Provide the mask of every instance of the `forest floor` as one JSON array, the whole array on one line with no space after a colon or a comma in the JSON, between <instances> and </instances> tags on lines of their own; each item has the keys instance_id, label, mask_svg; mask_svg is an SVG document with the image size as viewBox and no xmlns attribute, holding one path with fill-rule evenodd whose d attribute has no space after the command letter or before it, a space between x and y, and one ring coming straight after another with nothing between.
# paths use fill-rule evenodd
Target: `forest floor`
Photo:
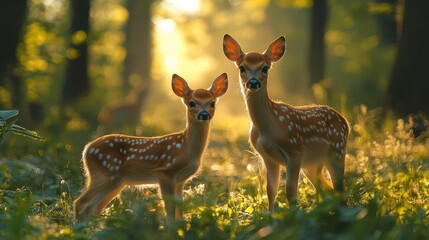
<instances>
[{"instance_id":1,"label":"forest floor","mask_svg":"<svg viewBox=\"0 0 429 240\"><path fill-rule=\"evenodd\" d=\"M429 239L429 139L426 132L415 138L410 130L412 122L401 120L384 121L381 128L377 115L360 110L354 120L348 146L346 174L346 192L342 198L346 198L346 206L341 204L340 198L327 194L318 195L307 179L301 178L298 197L298 206L289 206L285 197L285 174L282 170L279 192L274 213L269 213L265 187L265 169L262 163L249 147L246 134L228 134L235 131L226 127L214 127L211 132L211 140L205 154L199 173L186 184L184 194L184 218L166 227L163 206L156 187L128 188L108 206L102 215L82 221L75 221L72 213L73 201L82 190L84 183L80 162L80 155L84 145L95 133L64 133L60 140L51 141L35 149L22 144L19 137L2 142L2 152L7 151L0 159L0 239L198 239Z\"/></svg>"}]
</instances>

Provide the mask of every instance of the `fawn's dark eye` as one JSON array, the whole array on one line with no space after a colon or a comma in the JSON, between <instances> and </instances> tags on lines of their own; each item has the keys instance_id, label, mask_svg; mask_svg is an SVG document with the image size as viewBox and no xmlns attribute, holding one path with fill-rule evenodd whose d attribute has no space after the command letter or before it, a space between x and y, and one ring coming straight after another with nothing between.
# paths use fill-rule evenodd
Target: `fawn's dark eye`
<instances>
[{"instance_id":1,"label":"fawn's dark eye","mask_svg":"<svg viewBox=\"0 0 429 240\"><path fill-rule=\"evenodd\" d=\"M240 66L239 68L240 70L241 75L242 74L246 72L246 68L244 66Z\"/></svg>"},{"instance_id":2,"label":"fawn's dark eye","mask_svg":"<svg viewBox=\"0 0 429 240\"><path fill-rule=\"evenodd\" d=\"M262 74L266 75L268 73L269 67L268 66L264 66L262 69Z\"/></svg>"},{"instance_id":3,"label":"fawn's dark eye","mask_svg":"<svg viewBox=\"0 0 429 240\"><path fill-rule=\"evenodd\" d=\"M215 101L211 102L210 106L211 108L215 108Z\"/></svg>"},{"instance_id":4,"label":"fawn's dark eye","mask_svg":"<svg viewBox=\"0 0 429 240\"><path fill-rule=\"evenodd\" d=\"M196 106L195 102L191 100L189 103L189 107L191 108L195 108Z\"/></svg>"}]
</instances>

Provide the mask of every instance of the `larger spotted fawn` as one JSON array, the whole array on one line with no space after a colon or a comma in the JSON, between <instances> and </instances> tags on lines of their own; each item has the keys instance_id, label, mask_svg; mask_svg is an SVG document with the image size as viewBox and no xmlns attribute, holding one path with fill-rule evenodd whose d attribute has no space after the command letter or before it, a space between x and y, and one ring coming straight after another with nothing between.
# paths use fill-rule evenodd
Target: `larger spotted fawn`
<instances>
[{"instance_id":1,"label":"larger spotted fawn","mask_svg":"<svg viewBox=\"0 0 429 240\"><path fill-rule=\"evenodd\" d=\"M215 105L219 97L227 91L228 85L227 75L224 73L216 78L208 90L203 89L191 90L184 79L174 74L172 78L172 88L175 94L181 98L186 107L186 128L182 131L156 137L145 137L129 136L118 134L105 135L87 144L83 151L82 158L86 175L86 189L74 203L75 216L79 218L100 213L110 201L118 195L128 185L159 184L162 197L165 203L167 218L178 218L182 216L181 208L169 200L175 199L180 203L182 199L182 193L185 182L198 170L203 152L207 144L209 131L210 121L213 117L215 112Z\"/></svg>"},{"instance_id":2,"label":"larger spotted fawn","mask_svg":"<svg viewBox=\"0 0 429 240\"><path fill-rule=\"evenodd\" d=\"M279 181L279 165L286 165L286 195L289 203L294 202L297 192L297 187L301 168L306 169L305 174L314 185L319 178L323 187L336 190L340 192L344 191L344 173L346 146L349 130L348 122L342 115L330 107L317 105L295 107L286 103L274 101L269 98L267 88L269 71L273 63L279 61L285 53L285 38L281 37L271 43L263 53L254 52L244 53L238 43L230 35L225 35L223 41L223 49L227 58L235 63L239 70L240 85L247 109L248 114L251 120L250 136L249 140L252 146L263 159L267 172L267 192L269 203L269 210L272 212L277 194ZM332 183L321 172L322 168L326 168L330 174Z\"/></svg>"}]
</instances>

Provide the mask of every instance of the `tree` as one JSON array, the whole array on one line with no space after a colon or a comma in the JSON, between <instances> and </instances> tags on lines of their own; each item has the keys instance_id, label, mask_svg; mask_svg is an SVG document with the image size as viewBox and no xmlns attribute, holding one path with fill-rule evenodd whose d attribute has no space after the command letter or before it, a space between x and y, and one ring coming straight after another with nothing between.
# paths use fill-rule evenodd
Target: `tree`
<instances>
[{"instance_id":1,"label":"tree","mask_svg":"<svg viewBox=\"0 0 429 240\"><path fill-rule=\"evenodd\" d=\"M69 103L74 101L79 97L85 94L89 91L88 62L88 37L89 26L90 0L74 0L70 1L71 11L71 39L70 46L67 52L68 61L67 63L65 80L63 88L63 103Z\"/></svg>"},{"instance_id":2,"label":"tree","mask_svg":"<svg viewBox=\"0 0 429 240\"><path fill-rule=\"evenodd\" d=\"M310 84L314 84L319 82L324 79L325 60L324 56L325 52L325 47L324 40L325 30L327 18L327 5L326 0L314 0L313 3L313 7L311 13L311 26L310 39L309 62L310 80Z\"/></svg>"},{"instance_id":3,"label":"tree","mask_svg":"<svg viewBox=\"0 0 429 240\"><path fill-rule=\"evenodd\" d=\"M27 0L15 0L13 1L2 1L0 4L0 32L2 33L2 37L0 37L0 87L6 87L7 84L10 87L12 95L12 105L17 108L21 108L22 102L22 81L16 70L17 62L16 51L22 35L27 9ZM5 107L0 104L0 107Z\"/></svg>"},{"instance_id":4,"label":"tree","mask_svg":"<svg viewBox=\"0 0 429 240\"><path fill-rule=\"evenodd\" d=\"M374 12L377 24L381 44L392 44L396 43L397 38L397 24L395 20L395 2L398 0L373 0L373 7L378 10Z\"/></svg>"},{"instance_id":5,"label":"tree","mask_svg":"<svg viewBox=\"0 0 429 240\"><path fill-rule=\"evenodd\" d=\"M427 24L429 21L429 1L425 0L414 0L412 1L403 1L404 5L402 28L402 35L399 41L399 47L393 69L390 82L388 88L388 105L399 117L404 117L410 114L416 114L421 112L425 114L429 114L429 99L427 95L429 91L429 75L428 71L429 67L429 28Z\"/></svg>"},{"instance_id":6,"label":"tree","mask_svg":"<svg viewBox=\"0 0 429 240\"><path fill-rule=\"evenodd\" d=\"M139 0L127 0L127 8L129 12L129 18L125 28L126 39L125 44L127 55L124 63L123 80L123 84L127 90L129 88L130 80L135 79L146 88L148 88L151 80L152 52L152 20L151 22L152 13L151 6L154 1L152 0L143 1Z\"/></svg>"}]
</instances>

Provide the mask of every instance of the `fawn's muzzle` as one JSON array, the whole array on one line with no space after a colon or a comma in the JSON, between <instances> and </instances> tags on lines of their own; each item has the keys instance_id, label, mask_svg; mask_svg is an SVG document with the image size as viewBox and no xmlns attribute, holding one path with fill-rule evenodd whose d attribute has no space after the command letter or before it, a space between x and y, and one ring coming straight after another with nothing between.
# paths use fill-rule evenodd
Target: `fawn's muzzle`
<instances>
[{"instance_id":1,"label":"fawn's muzzle","mask_svg":"<svg viewBox=\"0 0 429 240\"><path fill-rule=\"evenodd\" d=\"M246 87L251 90L255 90L260 88L261 86L261 84L259 80L253 78L249 80L248 80L246 84Z\"/></svg>"},{"instance_id":2,"label":"fawn's muzzle","mask_svg":"<svg viewBox=\"0 0 429 240\"><path fill-rule=\"evenodd\" d=\"M198 120L210 120L211 116L210 115L207 111L203 111L199 113L197 117Z\"/></svg>"}]
</instances>

